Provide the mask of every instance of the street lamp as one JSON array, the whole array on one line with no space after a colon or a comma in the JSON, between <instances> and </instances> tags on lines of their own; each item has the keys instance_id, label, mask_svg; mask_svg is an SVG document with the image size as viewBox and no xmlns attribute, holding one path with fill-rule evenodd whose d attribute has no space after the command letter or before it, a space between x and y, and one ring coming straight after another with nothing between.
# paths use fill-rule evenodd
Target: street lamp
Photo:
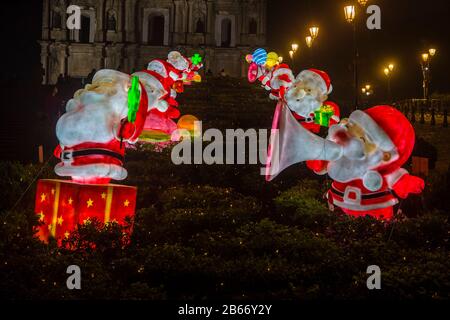
<instances>
[{"instance_id":1,"label":"street lamp","mask_svg":"<svg viewBox=\"0 0 450 320\"><path fill-rule=\"evenodd\" d=\"M311 48L313 43L313 39L312 36L307 36L305 39L307 47L310 48Z\"/></svg>"},{"instance_id":2,"label":"street lamp","mask_svg":"<svg viewBox=\"0 0 450 320\"><path fill-rule=\"evenodd\" d=\"M430 65L432 58L433 57L434 57L437 52L437 50L433 48L432 48L427 51L421 55L422 60L421 63L423 78L423 91L424 99L428 101L429 99L429 90L431 77L430 74Z\"/></svg>"},{"instance_id":3,"label":"street lamp","mask_svg":"<svg viewBox=\"0 0 450 320\"><path fill-rule=\"evenodd\" d=\"M385 67L383 71L386 77L387 77L387 81L388 97L389 102L391 102L391 75L395 65L391 64L387 67Z\"/></svg>"},{"instance_id":4,"label":"street lamp","mask_svg":"<svg viewBox=\"0 0 450 320\"><path fill-rule=\"evenodd\" d=\"M309 29L310 33L311 36L313 40L317 38L319 33L319 27L315 26L314 26Z\"/></svg>"},{"instance_id":5,"label":"street lamp","mask_svg":"<svg viewBox=\"0 0 450 320\"><path fill-rule=\"evenodd\" d=\"M346 22L352 23L355 18L355 6L351 5L344 7L345 19L348 21Z\"/></svg>"},{"instance_id":6,"label":"street lamp","mask_svg":"<svg viewBox=\"0 0 450 320\"><path fill-rule=\"evenodd\" d=\"M359 85L358 84L358 67L359 53L357 43L357 24L355 19L356 15L355 6L351 5L349 5L344 7L345 18L347 22L351 23L353 26L353 35L354 55L354 59L353 63L354 65L353 69L354 73L354 88L355 92L354 95L355 103L354 101L355 107L355 109L358 109L358 99L359 95L358 90Z\"/></svg>"},{"instance_id":7,"label":"street lamp","mask_svg":"<svg viewBox=\"0 0 450 320\"><path fill-rule=\"evenodd\" d=\"M368 0L358 0L358 3L363 6L365 6L368 2Z\"/></svg>"}]
</instances>

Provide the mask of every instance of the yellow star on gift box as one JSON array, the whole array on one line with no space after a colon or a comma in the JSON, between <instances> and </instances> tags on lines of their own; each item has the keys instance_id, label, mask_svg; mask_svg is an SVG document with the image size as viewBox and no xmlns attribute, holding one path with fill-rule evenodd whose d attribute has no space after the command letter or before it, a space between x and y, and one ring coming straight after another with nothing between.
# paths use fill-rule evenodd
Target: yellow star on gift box
<instances>
[{"instance_id":1,"label":"yellow star on gift box","mask_svg":"<svg viewBox=\"0 0 450 320\"><path fill-rule=\"evenodd\" d=\"M124 206L127 207L128 207L130 203L127 199L124 203Z\"/></svg>"},{"instance_id":2,"label":"yellow star on gift box","mask_svg":"<svg viewBox=\"0 0 450 320\"><path fill-rule=\"evenodd\" d=\"M39 214L39 221L44 221L45 216L42 210Z\"/></svg>"},{"instance_id":3,"label":"yellow star on gift box","mask_svg":"<svg viewBox=\"0 0 450 320\"><path fill-rule=\"evenodd\" d=\"M59 218L58 216L57 223L61 226L64 220L63 219L61 215Z\"/></svg>"},{"instance_id":4,"label":"yellow star on gift box","mask_svg":"<svg viewBox=\"0 0 450 320\"><path fill-rule=\"evenodd\" d=\"M44 202L46 199L46 194L42 193L40 197L41 197L41 202Z\"/></svg>"},{"instance_id":5,"label":"yellow star on gift box","mask_svg":"<svg viewBox=\"0 0 450 320\"><path fill-rule=\"evenodd\" d=\"M69 205L72 205L73 201L73 200L70 196L68 200Z\"/></svg>"},{"instance_id":6,"label":"yellow star on gift box","mask_svg":"<svg viewBox=\"0 0 450 320\"><path fill-rule=\"evenodd\" d=\"M89 198L87 202L87 206L88 208L93 206L94 201L93 200Z\"/></svg>"}]
</instances>

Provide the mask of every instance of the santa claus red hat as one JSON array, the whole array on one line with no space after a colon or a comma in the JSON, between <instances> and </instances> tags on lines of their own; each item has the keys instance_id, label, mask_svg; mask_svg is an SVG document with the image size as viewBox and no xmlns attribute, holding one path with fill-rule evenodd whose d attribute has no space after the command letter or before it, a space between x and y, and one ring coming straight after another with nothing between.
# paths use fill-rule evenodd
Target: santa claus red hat
<instances>
[{"instance_id":1,"label":"santa claus red hat","mask_svg":"<svg viewBox=\"0 0 450 320\"><path fill-rule=\"evenodd\" d=\"M413 127L407 118L398 110L390 106L376 106L363 111L359 110L355 111L350 115L349 120L357 124L362 127L373 143L374 143L382 150L391 154L391 157L384 162L377 170L384 174L388 174L402 166L409 158L413 149L415 141L415 135Z\"/></svg>"},{"instance_id":2,"label":"santa claus red hat","mask_svg":"<svg viewBox=\"0 0 450 320\"><path fill-rule=\"evenodd\" d=\"M302 71L297 77L296 80L303 81L308 81L313 83L321 90L322 94L327 95L331 93L333 88L332 89L331 80L329 76L326 72L316 69L310 69Z\"/></svg>"}]
</instances>

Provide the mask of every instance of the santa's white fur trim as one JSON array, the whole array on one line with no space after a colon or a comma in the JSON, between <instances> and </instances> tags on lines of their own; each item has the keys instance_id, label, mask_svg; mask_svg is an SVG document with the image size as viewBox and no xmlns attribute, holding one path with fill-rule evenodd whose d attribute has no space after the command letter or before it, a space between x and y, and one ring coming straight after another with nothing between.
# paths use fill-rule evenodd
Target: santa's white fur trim
<instances>
[{"instance_id":1,"label":"santa's white fur trim","mask_svg":"<svg viewBox=\"0 0 450 320\"><path fill-rule=\"evenodd\" d=\"M58 163L55 167L54 171L57 175L61 176L80 177L84 177L88 178L93 177L106 178L110 178L114 180L124 180L127 176L127 170L122 167L118 165L101 163L97 164L91 164L75 166L67 163Z\"/></svg>"},{"instance_id":2,"label":"santa's white fur trim","mask_svg":"<svg viewBox=\"0 0 450 320\"><path fill-rule=\"evenodd\" d=\"M340 122L340 117L336 116L338 115L334 115L330 118L333 120L337 122Z\"/></svg>"},{"instance_id":3,"label":"santa's white fur trim","mask_svg":"<svg viewBox=\"0 0 450 320\"><path fill-rule=\"evenodd\" d=\"M349 120L359 125L366 133L370 137L371 141L375 143L381 150L386 151L391 151L396 150L396 147L392 141L382 128L366 113L360 110L356 110L350 115Z\"/></svg>"},{"instance_id":4,"label":"santa's white fur trim","mask_svg":"<svg viewBox=\"0 0 450 320\"><path fill-rule=\"evenodd\" d=\"M364 174L363 179L363 183L364 187L373 192L378 191L382 186L383 180L382 176L376 171L370 170Z\"/></svg>"},{"instance_id":5,"label":"santa's white fur trim","mask_svg":"<svg viewBox=\"0 0 450 320\"><path fill-rule=\"evenodd\" d=\"M392 188L405 174L409 174L407 170L403 168L400 168L395 171L385 176L387 183L389 188Z\"/></svg>"}]
</instances>

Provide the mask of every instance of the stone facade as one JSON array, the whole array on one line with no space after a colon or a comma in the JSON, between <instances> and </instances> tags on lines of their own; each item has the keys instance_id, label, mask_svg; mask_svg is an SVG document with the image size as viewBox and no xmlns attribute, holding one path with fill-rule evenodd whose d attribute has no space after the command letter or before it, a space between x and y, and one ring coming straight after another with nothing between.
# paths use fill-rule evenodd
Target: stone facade
<instances>
[{"instance_id":1,"label":"stone facade","mask_svg":"<svg viewBox=\"0 0 450 320\"><path fill-rule=\"evenodd\" d=\"M41 62L46 71L44 83L54 84L60 74L78 78L86 77L93 69L110 68L128 72L144 68L151 59L166 56L169 51L176 50L188 55L198 52L205 57L205 70L211 69L214 74L218 74L223 68L228 75L237 77L245 76L245 55L251 52L255 47L264 46L266 39L266 16L267 0L71 0L43 0L43 18L41 48ZM72 4L76 4L82 8L81 30L67 30L66 23L68 16L65 9Z\"/></svg>"}]
</instances>

